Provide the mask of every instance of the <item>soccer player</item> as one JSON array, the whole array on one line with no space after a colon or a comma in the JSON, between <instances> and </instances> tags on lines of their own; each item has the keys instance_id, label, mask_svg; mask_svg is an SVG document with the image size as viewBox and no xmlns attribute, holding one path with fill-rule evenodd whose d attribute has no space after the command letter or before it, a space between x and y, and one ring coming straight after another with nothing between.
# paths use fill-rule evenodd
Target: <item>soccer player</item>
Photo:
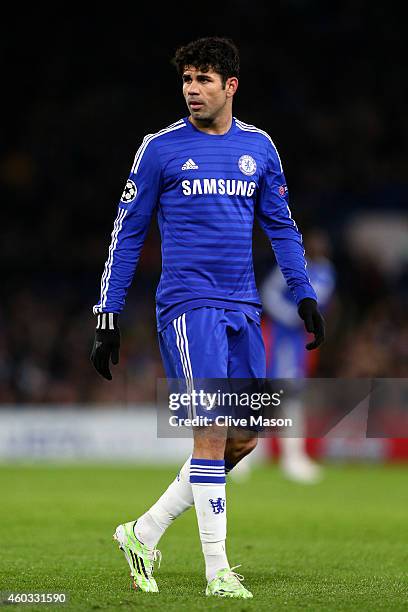
<instances>
[{"instance_id":1,"label":"soccer player","mask_svg":"<svg viewBox=\"0 0 408 612\"><path fill-rule=\"evenodd\" d=\"M102 278L100 300L94 308L97 322L91 360L101 376L111 380L110 363L118 364L120 337L118 322L153 212L156 208L162 243L162 273L156 296L159 345L167 378L185 379L187 388L193 389L195 379L256 379L265 377L265 354L260 325L261 303L255 284L252 260L252 230L255 215L269 238L277 259L306 326L316 337L309 348L316 348L324 340L324 323L317 306L317 298L307 275L301 236L289 210L286 182L276 147L267 133L232 116L232 102L238 87L239 55L234 43L227 39L212 37L194 41L176 51L174 62L182 79L182 90L190 114L156 133L146 136L137 152L119 205L108 256ZM230 567L226 550L226 473L257 445L256 432L244 430L240 436L230 435L226 427L194 427L193 453L181 468L179 474L155 504L137 519L118 526L114 536L128 561L135 586L144 591L158 592L152 568L159 555L156 547L165 530L183 512L194 505L205 562L208 596L250 598L253 594L242 585L242 577Z\"/></svg>"},{"instance_id":2,"label":"soccer player","mask_svg":"<svg viewBox=\"0 0 408 612\"><path fill-rule=\"evenodd\" d=\"M313 353L313 360L305 350L306 333L298 316L296 305L278 266L276 266L266 278L261 287L261 297L263 305L263 317L262 324L263 336L266 352L266 374L268 378L296 378L301 379L312 376L317 366L317 355ZM280 465L283 473L288 479L305 484L312 484L321 480L322 474L320 466L311 459L306 451L305 441L302 435L304 431L304 417L300 400L293 400L284 407L290 412L285 415L291 417L297 426L297 437L283 437L279 439L280 457ZM324 314L332 297L335 285L335 269L329 258L330 247L326 234L320 230L316 229L307 234L305 240L308 275L317 294L320 308Z\"/></svg>"}]
</instances>

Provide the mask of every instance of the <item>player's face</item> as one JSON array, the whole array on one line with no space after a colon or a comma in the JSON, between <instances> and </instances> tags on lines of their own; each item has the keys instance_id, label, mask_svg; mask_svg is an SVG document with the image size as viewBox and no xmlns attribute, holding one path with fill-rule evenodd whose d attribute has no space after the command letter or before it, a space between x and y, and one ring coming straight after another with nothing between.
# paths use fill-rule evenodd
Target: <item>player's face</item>
<instances>
[{"instance_id":1,"label":"player's face","mask_svg":"<svg viewBox=\"0 0 408 612\"><path fill-rule=\"evenodd\" d=\"M210 121L214 119L224 112L236 89L237 83L237 79L233 78L228 79L224 88L221 76L216 72L210 69L205 73L191 66L186 66L183 75L183 93L189 110L193 119L200 121Z\"/></svg>"}]
</instances>

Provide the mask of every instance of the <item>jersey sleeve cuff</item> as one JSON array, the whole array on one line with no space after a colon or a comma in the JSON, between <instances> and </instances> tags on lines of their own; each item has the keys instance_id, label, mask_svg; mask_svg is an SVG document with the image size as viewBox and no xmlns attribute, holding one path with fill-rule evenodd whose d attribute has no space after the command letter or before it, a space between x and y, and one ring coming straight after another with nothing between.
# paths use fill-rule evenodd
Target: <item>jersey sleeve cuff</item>
<instances>
[{"instance_id":1,"label":"jersey sleeve cuff","mask_svg":"<svg viewBox=\"0 0 408 612\"><path fill-rule=\"evenodd\" d=\"M310 284L309 286L299 287L295 289L295 300L297 305L305 298L309 298L314 299L317 303L317 296L312 286Z\"/></svg>"}]
</instances>

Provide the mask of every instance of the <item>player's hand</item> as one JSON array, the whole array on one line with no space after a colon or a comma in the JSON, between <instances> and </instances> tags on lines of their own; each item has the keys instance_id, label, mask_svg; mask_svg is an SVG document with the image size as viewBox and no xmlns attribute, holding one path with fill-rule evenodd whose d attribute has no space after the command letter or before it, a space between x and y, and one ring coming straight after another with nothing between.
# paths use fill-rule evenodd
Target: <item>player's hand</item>
<instances>
[{"instance_id":1,"label":"player's hand","mask_svg":"<svg viewBox=\"0 0 408 612\"><path fill-rule=\"evenodd\" d=\"M116 366L119 362L120 336L120 330L118 324L118 314L114 313L100 313L98 315L94 343L90 357L91 361L99 374L108 380L112 380L112 376L109 367L111 361Z\"/></svg>"},{"instance_id":2,"label":"player's hand","mask_svg":"<svg viewBox=\"0 0 408 612\"><path fill-rule=\"evenodd\" d=\"M304 322L307 332L314 334L315 338L314 340L306 345L306 350L312 350L317 348L324 342L325 336L325 324L322 316L318 309L317 302L311 298L305 298L299 303L298 310L298 314Z\"/></svg>"}]
</instances>

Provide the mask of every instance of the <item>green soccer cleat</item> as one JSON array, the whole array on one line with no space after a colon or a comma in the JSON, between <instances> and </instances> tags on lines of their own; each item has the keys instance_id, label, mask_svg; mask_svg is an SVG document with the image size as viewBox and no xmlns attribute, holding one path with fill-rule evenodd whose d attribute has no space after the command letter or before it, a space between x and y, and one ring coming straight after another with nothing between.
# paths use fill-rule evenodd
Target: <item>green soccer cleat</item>
<instances>
[{"instance_id":1,"label":"green soccer cleat","mask_svg":"<svg viewBox=\"0 0 408 612\"><path fill-rule=\"evenodd\" d=\"M127 523L119 525L114 533L113 538L118 544L120 548L124 553L131 570L130 574L132 579L134 588L139 589L145 592L159 592L155 578L153 576L154 562L158 560L160 568L161 556L160 550L152 550L138 540L134 533L135 520Z\"/></svg>"},{"instance_id":2,"label":"green soccer cleat","mask_svg":"<svg viewBox=\"0 0 408 612\"><path fill-rule=\"evenodd\" d=\"M218 571L215 578L208 583L206 590L206 596L212 596L248 599L253 598L253 594L242 585L243 576L233 571L235 568L240 567L239 565L230 569L226 568Z\"/></svg>"}]
</instances>

